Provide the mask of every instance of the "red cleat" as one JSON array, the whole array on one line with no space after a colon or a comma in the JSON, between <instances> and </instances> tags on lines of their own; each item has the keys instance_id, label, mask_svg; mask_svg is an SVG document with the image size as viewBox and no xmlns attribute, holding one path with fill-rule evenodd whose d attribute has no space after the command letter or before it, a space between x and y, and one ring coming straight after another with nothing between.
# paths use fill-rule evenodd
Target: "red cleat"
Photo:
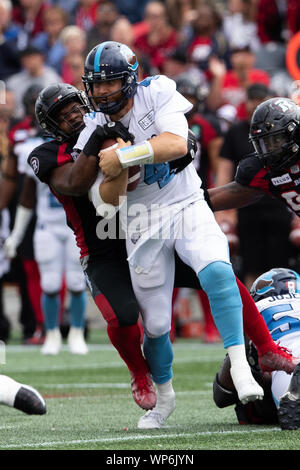
<instances>
[{"instance_id":1,"label":"red cleat","mask_svg":"<svg viewBox=\"0 0 300 470\"><path fill-rule=\"evenodd\" d=\"M156 404L156 395L155 391L150 374L138 375L131 373L131 388L133 397L138 406L146 410L150 410L154 408Z\"/></svg>"},{"instance_id":2,"label":"red cleat","mask_svg":"<svg viewBox=\"0 0 300 470\"><path fill-rule=\"evenodd\" d=\"M277 344L274 350L270 351L259 357L258 361L260 369L264 372L271 372L276 370L280 370L284 371L289 374L293 373L295 368L300 362L300 358L292 356L291 352L287 349L278 345Z\"/></svg>"}]
</instances>

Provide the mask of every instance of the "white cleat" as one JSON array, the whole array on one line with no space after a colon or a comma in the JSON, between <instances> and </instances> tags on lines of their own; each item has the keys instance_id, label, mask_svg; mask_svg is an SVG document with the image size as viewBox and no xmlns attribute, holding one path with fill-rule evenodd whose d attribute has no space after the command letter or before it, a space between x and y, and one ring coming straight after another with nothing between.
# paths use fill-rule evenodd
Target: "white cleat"
<instances>
[{"instance_id":1,"label":"white cleat","mask_svg":"<svg viewBox=\"0 0 300 470\"><path fill-rule=\"evenodd\" d=\"M71 327L68 336L67 340L70 351L73 354L77 354L84 355L88 353L88 348L85 341L84 336L84 329L80 328Z\"/></svg>"},{"instance_id":2,"label":"white cleat","mask_svg":"<svg viewBox=\"0 0 300 470\"><path fill-rule=\"evenodd\" d=\"M32 387L18 382L4 375L0 375L0 403L7 406L13 407L28 414L37 414L41 415L46 413L46 407L45 402L43 398L37 390Z\"/></svg>"},{"instance_id":3,"label":"white cleat","mask_svg":"<svg viewBox=\"0 0 300 470\"><path fill-rule=\"evenodd\" d=\"M138 429L158 429L162 427L165 423L167 419L175 409L175 393L173 390L173 393L163 397L162 399L158 393L157 400L157 405L151 410L147 411L147 413L139 419L138 425Z\"/></svg>"},{"instance_id":4,"label":"white cleat","mask_svg":"<svg viewBox=\"0 0 300 470\"><path fill-rule=\"evenodd\" d=\"M45 355L56 355L60 352L62 344L62 339L60 331L58 328L54 328L56 329L47 330L46 335L45 341L41 349L41 353Z\"/></svg>"},{"instance_id":5,"label":"white cleat","mask_svg":"<svg viewBox=\"0 0 300 470\"><path fill-rule=\"evenodd\" d=\"M230 371L233 382L239 398L242 404L246 404L249 402L257 400L262 400L264 395L264 391L254 379L251 373L250 367L231 367Z\"/></svg>"}]
</instances>

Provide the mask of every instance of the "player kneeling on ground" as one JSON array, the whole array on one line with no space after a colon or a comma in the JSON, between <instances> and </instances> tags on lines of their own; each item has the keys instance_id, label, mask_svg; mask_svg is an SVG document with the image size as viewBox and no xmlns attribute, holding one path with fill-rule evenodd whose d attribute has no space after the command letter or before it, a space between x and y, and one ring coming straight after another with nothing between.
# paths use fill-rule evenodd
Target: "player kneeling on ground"
<instances>
[{"instance_id":1,"label":"player kneeling on ground","mask_svg":"<svg viewBox=\"0 0 300 470\"><path fill-rule=\"evenodd\" d=\"M263 374L258 366L257 353L253 344L248 343L247 356L254 377L264 390L264 397L262 401L256 401L243 405L239 400L230 376L230 361L227 355L214 381L214 400L217 406L221 408L235 404L235 410L239 424L264 424L279 423L283 430L291 430L300 428L300 364L297 365L292 376L282 371L275 371L270 374ZM274 341L280 342L280 345L292 351L295 356L300 354L300 324L299 320L300 310L300 275L291 269L275 268L259 276L253 284L250 292L273 337Z\"/></svg>"}]
</instances>

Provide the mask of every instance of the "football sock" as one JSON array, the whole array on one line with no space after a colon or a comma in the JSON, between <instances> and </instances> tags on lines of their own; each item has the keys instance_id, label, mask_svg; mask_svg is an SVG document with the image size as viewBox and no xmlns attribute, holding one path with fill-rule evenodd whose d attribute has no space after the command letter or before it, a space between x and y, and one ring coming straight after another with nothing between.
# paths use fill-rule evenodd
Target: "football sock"
<instances>
[{"instance_id":1,"label":"football sock","mask_svg":"<svg viewBox=\"0 0 300 470\"><path fill-rule=\"evenodd\" d=\"M85 324L85 319L87 300L87 296L86 291L81 291L83 292L75 293L71 293L70 304L69 308L70 314L70 322L72 327L80 328L84 328Z\"/></svg>"},{"instance_id":2,"label":"football sock","mask_svg":"<svg viewBox=\"0 0 300 470\"><path fill-rule=\"evenodd\" d=\"M141 344L141 337L140 328L137 324L130 326L125 327L115 326L108 324L107 327L107 333L111 342L118 352L120 356L126 364L129 370L135 374L145 374L149 372L149 369L145 359L142 353Z\"/></svg>"},{"instance_id":3,"label":"football sock","mask_svg":"<svg viewBox=\"0 0 300 470\"><path fill-rule=\"evenodd\" d=\"M150 338L145 333L143 346L144 354L149 365L153 380L157 384L163 384L171 379L173 375L172 370L173 352L171 344L169 332L157 338Z\"/></svg>"},{"instance_id":4,"label":"football sock","mask_svg":"<svg viewBox=\"0 0 300 470\"><path fill-rule=\"evenodd\" d=\"M42 306L44 314L44 319L45 329L48 330L58 328L59 324L59 313L60 303L59 296L58 294L54 295L50 295L43 293L42 296Z\"/></svg>"},{"instance_id":5,"label":"football sock","mask_svg":"<svg viewBox=\"0 0 300 470\"><path fill-rule=\"evenodd\" d=\"M242 310L242 304L234 273L231 265L224 262L218 261L210 264L198 273L198 275L201 285L208 297L212 313L215 323L223 341L225 348L235 345L244 345Z\"/></svg>"},{"instance_id":6,"label":"football sock","mask_svg":"<svg viewBox=\"0 0 300 470\"><path fill-rule=\"evenodd\" d=\"M20 388L20 384L12 379L4 375L0 375L0 403L10 406L13 406L16 394Z\"/></svg>"},{"instance_id":7,"label":"football sock","mask_svg":"<svg viewBox=\"0 0 300 470\"><path fill-rule=\"evenodd\" d=\"M262 316L259 312L253 299L249 293L245 285L236 277L237 284L239 289L243 304L243 314L244 330L247 336L252 340L256 347L259 355L262 355L271 350L273 350L275 345L270 333Z\"/></svg>"}]
</instances>

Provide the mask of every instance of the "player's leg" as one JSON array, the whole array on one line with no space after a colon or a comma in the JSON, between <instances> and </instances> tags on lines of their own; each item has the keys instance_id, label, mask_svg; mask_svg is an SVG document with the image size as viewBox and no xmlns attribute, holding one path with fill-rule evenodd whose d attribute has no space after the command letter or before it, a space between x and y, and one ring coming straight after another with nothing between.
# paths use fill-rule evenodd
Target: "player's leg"
<instances>
[{"instance_id":1,"label":"player's leg","mask_svg":"<svg viewBox=\"0 0 300 470\"><path fill-rule=\"evenodd\" d=\"M149 273L137 273L132 267L130 271L135 294L141 308L141 313L143 318L144 332L144 353L150 368L151 374L157 390L157 401L156 406L139 420L138 427L144 429L160 428L165 422L168 417L175 409L175 395L172 384L172 378L173 374L172 370L173 352L169 334L171 323L172 301L172 294L174 282L174 258L173 247L167 248L167 244L165 244L155 261Z\"/></svg>"},{"instance_id":2,"label":"player's leg","mask_svg":"<svg viewBox=\"0 0 300 470\"><path fill-rule=\"evenodd\" d=\"M216 222L212 212L204 201L199 201L188 207L182 216L184 220L178 220L184 227L183 235L176 240L176 250L181 259L192 267L198 275L201 285L208 297L213 317L231 361L231 375L240 400L245 403L263 397L263 389L255 382L246 358L243 330L242 303L235 276L229 258L229 253L227 239Z\"/></svg>"},{"instance_id":3,"label":"player's leg","mask_svg":"<svg viewBox=\"0 0 300 470\"><path fill-rule=\"evenodd\" d=\"M283 370L288 373L292 373L300 359L294 357L278 344L274 342L263 318L259 312L254 301L246 287L237 277L236 279L243 305L243 322L245 334L250 338L255 345L258 352L259 360L259 365L262 371L269 372L276 370ZM208 297L202 289L198 278L193 269L182 261L176 253L175 256L175 287L187 287L195 289L202 293L202 298ZM211 309L207 300L207 309Z\"/></svg>"},{"instance_id":4,"label":"player's leg","mask_svg":"<svg viewBox=\"0 0 300 470\"><path fill-rule=\"evenodd\" d=\"M70 318L70 328L67 340L70 351L74 354L85 354L89 351L84 338L84 331L86 319L87 295L85 277L79 260L80 254L73 235L70 230L70 236L67 237L65 247L65 268L66 286L70 294L70 302L69 306Z\"/></svg>"},{"instance_id":5,"label":"player's leg","mask_svg":"<svg viewBox=\"0 0 300 470\"><path fill-rule=\"evenodd\" d=\"M300 428L300 364L298 364L295 369L292 375L289 375L281 371L272 372L272 392L274 401L278 409L278 417L280 425L283 430L294 430ZM292 351L294 355L300 356L300 336L297 331L292 334L284 336L280 340L283 345Z\"/></svg>"},{"instance_id":6,"label":"player's leg","mask_svg":"<svg viewBox=\"0 0 300 470\"><path fill-rule=\"evenodd\" d=\"M42 294L42 307L44 315L44 322L46 334L45 341L42 347L41 352L45 354L55 355L59 353L62 343L59 327L59 317L60 303L59 292L62 285L62 281L64 265L64 246L49 230L36 229L34 236L34 247L36 260L40 270Z\"/></svg>"},{"instance_id":7,"label":"player's leg","mask_svg":"<svg viewBox=\"0 0 300 470\"><path fill-rule=\"evenodd\" d=\"M139 314L139 306L137 302L133 291L126 257L120 253L120 257L104 260L100 257L87 257L82 259L82 264L86 277L87 283L96 304L107 323L107 333L111 342L128 367L131 377L131 386L133 398L140 407L144 409L152 409L155 405L156 401L156 397L151 378L148 365L143 355L141 345L141 332L138 324Z\"/></svg>"},{"instance_id":8,"label":"player's leg","mask_svg":"<svg viewBox=\"0 0 300 470\"><path fill-rule=\"evenodd\" d=\"M8 406L13 407L28 414L36 414L41 415L46 413L46 406L44 400L37 390L27 385L19 383L9 377L4 375L0 375L0 404Z\"/></svg>"}]
</instances>

